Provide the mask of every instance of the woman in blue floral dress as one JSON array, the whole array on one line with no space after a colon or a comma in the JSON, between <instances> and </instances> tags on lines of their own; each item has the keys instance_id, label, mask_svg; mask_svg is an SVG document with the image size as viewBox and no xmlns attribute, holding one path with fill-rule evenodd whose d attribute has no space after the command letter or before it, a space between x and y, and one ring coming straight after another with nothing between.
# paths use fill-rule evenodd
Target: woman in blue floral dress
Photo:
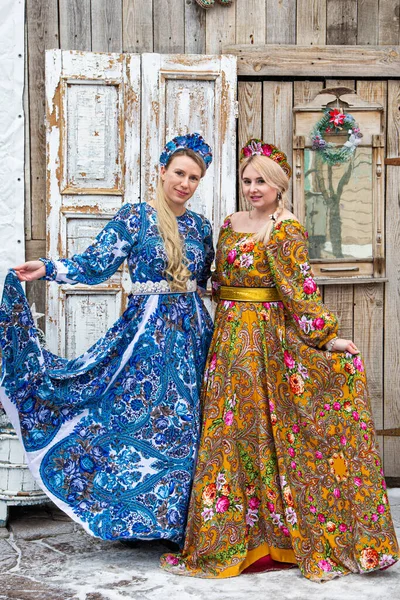
<instances>
[{"instance_id":1,"label":"woman in blue floral dress","mask_svg":"<svg viewBox=\"0 0 400 600\"><path fill-rule=\"evenodd\" d=\"M209 220L185 208L212 160L211 149L197 133L175 138L167 144L160 158L161 170L156 200L148 203L125 204L84 252L69 259L31 261L16 268L7 275L0 312L0 326L3 357L0 399L25 448L29 469L51 500L93 535L105 539L150 539L163 538L180 543L183 537L199 432L199 394L205 360L212 332L212 322L197 292L197 288L205 288L213 258L212 235ZM25 295L19 282L43 278L60 283L98 284L110 277L124 260L128 261L133 286L127 309L106 334L81 356L72 360L58 357L41 347Z\"/></svg>"}]
</instances>

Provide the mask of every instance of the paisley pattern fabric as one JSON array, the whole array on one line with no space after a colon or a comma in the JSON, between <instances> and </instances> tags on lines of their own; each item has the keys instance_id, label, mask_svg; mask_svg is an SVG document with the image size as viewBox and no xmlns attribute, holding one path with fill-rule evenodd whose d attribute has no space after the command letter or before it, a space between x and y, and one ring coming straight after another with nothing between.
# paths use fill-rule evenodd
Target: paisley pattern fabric
<instances>
[{"instance_id":1,"label":"paisley pattern fabric","mask_svg":"<svg viewBox=\"0 0 400 600\"><path fill-rule=\"evenodd\" d=\"M337 333L337 320L323 304L308 261L306 233L298 221L288 220L276 224L266 248L253 241L251 235L233 231L228 217L220 234L214 285L217 298L219 286L277 287L282 301L266 303L218 301L214 334L209 353L202 401L204 406L202 431L183 553L163 555L162 567L177 574L214 578L235 576L266 555L275 561L297 564L306 578L319 581L354 572L366 572L392 565L398 559L398 547L391 517L379 453L377 449L363 362L360 357L344 353L331 353L320 349Z\"/></svg>"},{"instance_id":2,"label":"paisley pattern fabric","mask_svg":"<svg viewBox=\"0 0 400 600\"><path fill-rule=\"evenodd\" d=\"M183 537L199 432L199 394L207 351L211 337L212 322L197 292L153 295L130 295L127 309L112 327L84 354L72 360L56 356L40 346L26 297L14 273L10 272L6 280L0 314L1 337L3 357L0 399L24 445L29 466L34 476L55 503L93 535L106 539L135 538L166 538L180 543ZM128 261L131 278L135 282L162 281L166 260L164 247L157 228L156 211L147 204L135 205L126 204L120 210L83 254L56 261L46 260L46 278L61 283L98 284L112 275L124 260ZM213 257L211 228L207 219L188 210L177 222L184 240L189 269L200 286L205 286Z\"/></svg>"}]
</instances>

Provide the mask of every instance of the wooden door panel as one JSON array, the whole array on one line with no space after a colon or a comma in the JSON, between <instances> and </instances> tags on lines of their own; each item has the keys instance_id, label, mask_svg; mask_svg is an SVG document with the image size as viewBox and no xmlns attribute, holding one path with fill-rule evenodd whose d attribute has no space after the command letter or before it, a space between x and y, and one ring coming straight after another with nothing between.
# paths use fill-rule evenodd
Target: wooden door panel
<instances>
[{"instance_id":1,"label":"wooden door panel","mask_svg":"<svg viewBox=\"0 0 400 600\"><path fill-rule=\"evenodd\" d=\"M51 258L69 257L84 250L125 201L137 201L140 196L140 57L135 55L90 53L54 50L46 52L47 148L48 152L47 193L47 235L48 253ZM84 351L109 328L125 307L130 285L126 266L101 286L77 286L49 284L47 289L46 336L49 348L56 353L71 358Z\"/></svg>"},{"instance_id":2,"label":"wooden door panel","mask_svg":"<svg viewBox=\"0 0 400 600\"><path fill-rule=\"evenodd\" d=\"M161 151L166 142L175 136L195 131L200 132L213 149L213 162L208 169L206 177L202 180L196 193L189 203L190 208L208 217L213 224L216 236L225 216L235 210L236 206L236 58L231 56L178 55L145 54L142 57L142 68L143 86L142 97L146 99L142 104L142 153L143 159L142 186L146 199L154 196L159 166L158 159Z\"/></svg>"}]
</instances>

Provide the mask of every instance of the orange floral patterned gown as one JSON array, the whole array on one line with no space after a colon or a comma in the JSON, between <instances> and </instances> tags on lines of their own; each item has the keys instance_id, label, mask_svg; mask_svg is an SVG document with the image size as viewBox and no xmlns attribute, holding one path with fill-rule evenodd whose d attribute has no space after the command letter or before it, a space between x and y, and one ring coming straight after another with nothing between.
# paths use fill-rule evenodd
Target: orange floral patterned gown
<instances>
[{"instance_id":1,"label":"orange floral patterned gown","mask_svg":"<svg viewBox=\"0 0 400 600\"><path fill-rule=\"evenodd\" d=\"M321 348L338 333L337 319L323 304L309 264L306 231L296 220L287 220L276 224L266 248L252 241L252 235L233 231L228 217L222 228L218 246L214 288L221 286L276 287L282 300L270 303L218 301L214 334L208 358L203 393L203 426L188 518L185 546L182 553L163 555L162 567L177 574L213 578L236 576L261 557L269 555L273 560L296 563L307 578L319 581L354 572L366 572L389 566L398 559L398 546L391 518L380 456L377 449L364 368L361 358L347 353L330 353Z\"/></svg>"}]
</instances>

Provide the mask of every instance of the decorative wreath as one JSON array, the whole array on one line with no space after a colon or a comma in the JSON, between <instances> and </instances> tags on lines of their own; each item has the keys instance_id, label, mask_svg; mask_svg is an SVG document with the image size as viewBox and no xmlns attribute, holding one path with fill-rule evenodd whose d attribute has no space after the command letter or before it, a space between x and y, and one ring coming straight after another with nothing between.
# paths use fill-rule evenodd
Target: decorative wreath
<instances>
[{"instance_id":1,"label":"decorative wreath","mask_svg":"<svg viewBox=\"0 0 400 600\"><path fill-rule=\"evenodd\" d=\"M328 164L333 165L347 162L353 155L363 136L353 116L336 108L332 110L328 108L324 111L324 115L316 124L311 134L312 146L312 150L320 152L322 159ZM338 133L344 130L348 135L348 140L341 146L328 142L324 139L324 135L328 133Z\"/></svg>"}]
</instances>

